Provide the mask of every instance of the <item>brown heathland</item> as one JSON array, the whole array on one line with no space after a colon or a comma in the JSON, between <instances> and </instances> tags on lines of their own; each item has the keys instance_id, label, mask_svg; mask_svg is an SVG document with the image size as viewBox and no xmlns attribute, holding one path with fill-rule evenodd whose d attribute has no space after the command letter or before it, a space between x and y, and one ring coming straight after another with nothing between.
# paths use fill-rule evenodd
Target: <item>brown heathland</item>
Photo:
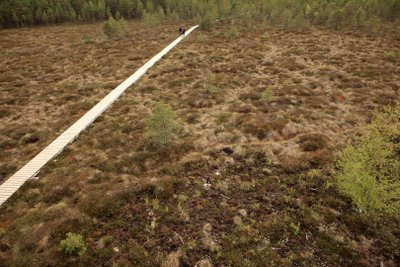
<instances>
[{"instance_id":1,"label":"brown heathland","mask_svg":"<svg viewBox=\"0 0 400 267\"><path fill-rule=\"evenodd\" d=\"M375 266L382 261L388 266L395 266L400 254L400 236L391 230L400 222L391 218L386 224L377 225L370 218L354 210L349 200L336 190L331 164L337 151L359 125L369 121L373 111L396 101L400 87L400 44L390 33L377 37L315 29L296 33L261 25L250 32L240 26L238 38L226 35L231 26L218 26L211 32L195 32L155 66L65 151L39 174L40 179L29 182L2 210L0 217L0 260L8 264L25 265L36 261L39 265L124 266L155 266L178 261L171 258L180 256L180 263L190 266L207 257L217 266L313 266ZM177 36L172 25L165 25L146 34L137 23L130 23L132 36L118 40L106 40L100 35L101 24L47 27L3 31L0 42L4 59L0 65L1 115L0 121L1 173L3 179L24 163L152 55ZM183 127L182 135L168 147L150 148L143 139L145 122L155 104L161 100L171 106ZM90 249L80 258L64 258L56 248L68 231L82 234Z\"/></svg>"}]
</instances>

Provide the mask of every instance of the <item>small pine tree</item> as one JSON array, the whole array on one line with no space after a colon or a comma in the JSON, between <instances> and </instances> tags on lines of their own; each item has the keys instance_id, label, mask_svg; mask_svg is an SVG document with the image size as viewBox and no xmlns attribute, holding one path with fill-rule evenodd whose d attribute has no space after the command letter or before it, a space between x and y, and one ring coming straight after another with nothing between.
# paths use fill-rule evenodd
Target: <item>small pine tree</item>
<instances>
[{"instance_id":1,"label":"small pine tree","mask_svg":"<svg viewBox=\"0 0 400 267\"><path fill-rule=\"evenodd\" d=\"M332 11L330 15L328 20L328 24L332 29L336 30L340 30L344 26L345 14L343 9L337 9L333 11Z\"/></svg>"},{"instance_id":2,"label":"small pine tree","mask_svg":"<svg viewBox=\"0 0 400 267\"><path fill-rule=\"evenodd\" d=\"M67 233L67 237L59 243L59 245L58 249L63 253L68 256L81 256L86 252L87 248L87 246L83 239L81 235L73 233Z\"/></svg>"},{"instance_id":3,"label":"small pine tree","mask_svg":"<svg viewBox=\"0 0 400 267\"><path fill-rule=\"evenodd\" d=\"M301 30L306 29L310 26L309 25L308 21L304 18L303 14L299 13L291 20L289 24L289 28L292 30Z\"/></svg>"},{"instance_id":4,"label":"small pine tree","mask_svg":"<svg viewBox=\"0 0 400 267\"><path fill-rule=\"evenodd\" d=\"M105 35L109 38L112 38L116 36L125 36L128 31L128 26L125 20L122 17L120 20L116 20L112 18L114 17L110 17L108 20L103 23L103 31Z\"/></svg>"},{"instance_id":5,"label":"small pine tree","mask_svg":"<svg viewBox=\"0 0 400 267\"><path fill-rule=\"evenodd\" d=\"M400 136L400 128L398 128L398 123L400 119L400 104L393 108L388 108L382 113L378 114L371 124L364 129L356 140L356 145L349 145L340 155L338 163L339 170L336 176L338 180L339 188L347 195L351 198L360 211L372 214L384 213L400 215L400 162L398 159L398 151L400 151L400 144L396 141Z\"/></svg>"},{"instance_id":6,"label":"small pine tree","mask_svg":"<svg viewBox=\"0 0 400 267\"><path fill-rule=\"evenodd\" d=\"M149 13L153 13L155 10L153 3L153 1L147 1L146 4L146 11Z\"/></svg>"},{"instance_id":7,"label":"small pine tree","mask_svg":"<svg viewBox=\"0 0 400 267\"><path fill-rule=\"evenodd\" d=\"M282 11L281 17L280 19L285 28L288 29L291 24L293 14L292 13L289 9L286 9L286 11L285 9L283 13Z\"/></svg>"},{"instance_id":8,"label":"small pine tree","mask_svg":"<svg viewBox=\"0 0 400 267\"><path fill-rule=\"evenodd\" d=\"M143 4L141 0L138 0L137 5L135 9L136 15L141 16L143 16L144 8Z\"/></svg>"},{"instance_id":9,"label":"small pine tree","mask_svg":"<svg viewBox=\"0 0 400 267\"><path fill-rule=\"evenodd\" d=\"M117 32L117 28L115 22L115 21L111 16L108 20L103 23L103 31L105 35L109 38L112 38Z\"/></svg>"},{"instance_id":10,"label":"small pine tree","mask_svg":"<svg viewBox=\"0 0 400 267\"><path fill-rule=\"evenodd\" d=\"M115 14L115 18L116 20L120 20L121 19L121 15L119 11L118 10Z\"/></svg>"},{"instance_id":11,"label":"small pine tree","mask_svg":"<svg viewBox=\"0 0 400 267\"><path fill-rule=\"evenodd\" d=\"M157 9L157 13L156 11L158 19L162 22L164 20L165 14L165 13L161 5L159 5Z\"/></svg>"},{"instance_id":12,"label":"small pine tree","mask_svg":"<svg viewBox=\"0 0 400 267\"><path fill-rule=\"evenodd\" d=\"M377 16L373 16L368 20L366 21L365 26L368 32L373 33L377 32L378 29L381 23L381 21Z\"/></svg>"},{"instance_id":13,"label":"small pine tree","mask_svg":"<svg viewBox=\"0 0 400 267\"><path fill-rule=\"evenodd\" d=\"M155 107L152 116L146 121L145 138L150 144L157 146L164 146L170 143L176 136L178 132L178 126L176 120L176 115L172 109L167 105L160 101Z\"/></svg>"},{"instance_id":14,"label":"small pine tree","mask_svg":"<svg viewBox=\"0 0 400 267\"><path fill-rule=\"evenodd\" d=\"M214 24L215 24L218 17L218 14L216 9L212 9L208 11L200 18L200 22L199 23L202 30L210 31Z\"/></svg>"},{"instance_id":15,"label":"small pine tree","mask_svg":"<svg viewBox=\"0 0 400 267\"><path fill-rule=\"evenodd\" d=\"M238 38L240 34L236 26L234 25L233 24L229 31L228 30L225 34L226 38L230 39L234 39Z\"/></svg>"},{"instance_id":16,"label":"small pine tree","mask_svg":"<svg viewBox=\"0 0 400 267\"><path fill-rule=\"evenodd\" d=\"M49 21L49 19L46 11L45 10L42 14L42 18L41 19L43 23L47 24Z\"/></svg>"},{"instance_id":17,"label":"small pine tree","mask_svg":"<svg viewBox=\"0 0 400 267\"><path fill-rule=\"evenodd\" d=\"M360 7L357 11L353 17L352 25L356 27L359 27L364 25L366 20L366 13L362 7Z\"/></svg>"},{"instance_id":18,"label":"small pine tree","mask_svg":"<svg viewBox=\"0 0 400 267\"><path fill-rule=\"evenodd\" d=\"M123 36L127 35L128 31L128 25L125 19L123 18L122 18L117 21L118 30L118 34L119 36Z\"/></svg>"},{"instance_id":19,"label":"small pine tree","mask_svg":"<svg viewBox=\"0 0 400 267\"><path fill-rule=\"evenodd\" d=\"M96 15L97 19L104 19L106 16L106 8L105 1L103 0L99 0L97 3L96 11Z\"/></svg>"},{"instance_id":20,"label":"small pine tree","mask_svg":"<svg viewBox=\"0 0 400 267\"><path fill-rule=\"evenodd\" d=\"M142 19L142 21L143 25L147 28L152 28L157 26L160 25L161 21L160 15L157 13L149 13L145 10L143 10Z\"/></svg>"},{"instance_id":21,"label":"small pine tree","mask_svg":"<svg viewBox=\"0 0 400 267\"><path fill-rule=\"evenodd\" d=\"M311 14L312 9L310 5L307 3L306 6L305 10L305 14L306 16L310 16Z\"/></svg>"}]
</instances>

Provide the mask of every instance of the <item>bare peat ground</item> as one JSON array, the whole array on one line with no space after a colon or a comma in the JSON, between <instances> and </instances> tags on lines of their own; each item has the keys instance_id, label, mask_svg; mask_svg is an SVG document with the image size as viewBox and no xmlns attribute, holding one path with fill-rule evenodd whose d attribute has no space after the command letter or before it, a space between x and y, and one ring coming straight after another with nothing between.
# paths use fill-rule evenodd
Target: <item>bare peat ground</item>
<instances>
[{"instance_id":1,"label":"bare peat ground","mask_svg":"<svg viewBox=\"0 0 400 267\"><path fill-rule=\"evenodd\" d=\"M399 41L395 39L391 31L376 36L314 29L301 32L288 32L278 28L260 26L251 31L239 27L240 35L236 38L228 34L231 26L219 26L211 32L195 32L161 61L53 162L40 173L40 179L29 182L0 212L0 261L6 266L179 266L193 266L200 260L209 260L216 266L377 266L382 262L387 266L397 266L400 259L399 218L387 218L379 222L355 210L349 199L338 192L332 173L335 154L359 126L369 121L374 111L397 101L400 87ZM181 137L168 147L150 148L143 140L145 121L155 104L161 100L169 104L176 112L183 127ZM33 125L50 135L68 124L67 114L75 109L67 105L61 113L58 102L50 102L38 96L37 102L44 103L58 115L50 117L43 112L33 116L36 107L32 106L29 112L2 116L2 135L12 127L9 117L16 123L25 123L28 133ZM104 43L115 47L106 62L100 57L90 62L104 75L95 80L114 85L131 72L114 62L138 48L119 47L124 40ZM90 249L80 258L66 258L56 248L68 231L82 234ZM37 150L48 140L47 136L28 147L19 139L9 153L19 148ZM144 34L140 42L144 48L153 43L156 48L168 42ZM83 66L75 70L71 66L69 79L90 76ZM22 157L17 160L2 151L2 165L21 164ZM9 88L3 99L16 102L25 98ZM30 35L40 31L57 31L81 25L29 29ZM267 87L273 91L274 100L266 103L261 96ZM60 69L45 76L54 81L57 77L67 79ZM176 37L164 26L157 30L163 32L166 39ZM53 91L54 86L48 84L42 95ZM66 91L58 93L60 97L77 94ZM84 80L80 80L81 92L86 92ZM99 35L100 25L88 25L94 29ZM98 92L97 97L105 94L105 90L91 89ZM25 97L30 97L32 93L27 86ZM26 126L25 120L38 122ZM69 103L81 103L80 97ZM55 40L65 34L55 33ZM24 70L17 68L15 75Z\"/></svg>"}]
</instances>

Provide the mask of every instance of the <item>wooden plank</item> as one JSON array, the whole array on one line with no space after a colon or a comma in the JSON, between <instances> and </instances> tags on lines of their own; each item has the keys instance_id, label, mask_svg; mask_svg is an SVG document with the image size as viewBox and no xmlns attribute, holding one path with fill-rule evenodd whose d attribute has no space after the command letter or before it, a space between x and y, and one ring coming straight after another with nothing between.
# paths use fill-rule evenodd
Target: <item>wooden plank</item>
<instances>
[{"instance_id":1,"label":"wooden plank","mask_svg":"<svg viewBox=\"0 0 400 267\"><path fill-rule=\"evenodd\" d=\"M150 68L188 35L199 26L197 25L188 30L185 36L181 36L175 40L147 62L132 75L113 90L86 113L65 131L61 134L51 143L46 147L31 160L13 175L0 185L0 206L4 204L25 182L35 176L45 164L56 156L97 118L129 88L134 83L147 72L148 69Z\"/></svg>"}]
</instances>

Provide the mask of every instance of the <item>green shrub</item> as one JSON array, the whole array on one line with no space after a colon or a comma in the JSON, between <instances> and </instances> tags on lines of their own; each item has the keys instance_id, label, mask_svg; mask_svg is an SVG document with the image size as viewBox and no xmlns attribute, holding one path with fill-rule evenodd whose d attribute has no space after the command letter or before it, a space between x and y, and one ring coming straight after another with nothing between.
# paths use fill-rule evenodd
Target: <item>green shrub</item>
<instances>
[{"instance_id":1,"label":"green shrub","mask_svg":"<svg viewBox=\"0 0 400 267\"><path fill-rule=\"evenodd\" d=\"M261 95L261 99L264 103L268 103L272 102L275 98L275 97L271 88L268 88L264 90Z\"/></svg>"},{"instance_id":2,"label":"green shrub","mask_svg":"<svg viewBox=\"0 0 400 267\"><path fill-rule=\"evenodd\" d=\"M94 43L94 42L91 36L85 35L84 38L84 43L86 44L90 44Z\"/></svg>"},{"instance_id":3,"label":"green shrub","mask_svg":"<svg viewBox=\"0 0 400 267\"><path fill-rule=\"evenodd\" d=\"M308 17L311 15L312 9L311 7L307 2L305 10L305 15Z\"/></svg>"},{"instance_id":4,"label":"green shrub","mask_svg":"<svg viewBox=\"0 0 400 267\"><path fill-rule=\"evenodd\" d=\"M164 15L165 14L160 11L160 12L147 13L149 12L143 11L142 20L144 27L148 28L152 28L157 26L160 25L163 19Z\"/></svg>"},{"instance_id":5,"label":"green shrub","mask_svg":"<svg viewBox=\"0 0 400 267\"><path fill-rule=\"evenodd\" d=\"M201 29L206 31L210 31L211 29L215 24L218 17L218 14L215 9L212 9L208 11L202 16L201 17L199 22L200 28Z\"/></svg>"},{"instance_id":6,"label":"green shrub","mask_svg":"<svg viewBox=\"0 0 400 267\"><path fill-rule=\"evenodd\" d=\"M294 224L292 221L289 225L289 228L294 235L298 235L300 231L300 223Z\"/></svg>"},{"instance_id":7,"label":"green shrub","mask_svg":"<svg viewBox=\"0 0 400 267\"><path fill-rule=\"evenodd\" d=\"M381 26L381 21L378 17L374 16L365 22L365 24L366 30L371 33L375 33L378 31L380 24Z\"/></svg>"},{"instance_id":8,"label":"green shrub","mask_svg":"<svg viewBox=\"0 0 400 267\"><path fill-rule=\"evenodd\" d=\"M255 22L258 17L259 13L259 7L252 1L239 1L235 7L235 16L239 21L240 22L246 25L248 25Z\"/></svg>"},{"instance_id":9,"label":"green shrub","mask_svg":"<svg viewBox=\"0 0 400 267\"><path fill-rule=\"evenodd\" d=\"M103 23L103 31L105 35L109 38L111 38L115 35L117 31L117 27L114 19L111 16L111 18Z\"/></svg>"},{"instance_id":10,"label":"green shrub","mask_svg":"<svg viewBox=\"0 0 400 267\"><path fill-rule=\"evenodd\" d=\"M219 92L219 88L215 85L216 79L215 75L212 74L208 76L203 85L203 87L204 91L208 94L214 94Z\"/></svg>"},{"instance_id":11,"label":"green shrub","mask_svg":"<svg viewBox=\"0 0 400 267\"><path fill-rule=\"evenodd\" d=\"M372 213L400 214L400 162L398 158L400 149L400 130L399 126L400 114L400 104L393 108L388 108L383 112L378 114L371 124L364 129L359 137L356 138L355 145L350 145L341 152L338 162L339 170L336 175L339 187L342 191L352 199L361 212Z\"/></svg>"},{"instance_id":12,"label":"green shrub","mask_svg":"<svg viewBox=\"0 0 400 267\"><path fill-rule=\"evenodd\" d=\"M303 14L299 14L293 18L289 23L289 29L294 30L301 30L309 28L309 22L304 18Z\"/></svg>"},{"instance_id":13,"label":"green shrub","mask_svg":"<svg viewBox=\"0 0 400 267\"><path fill-rule=\"evenodd\" d=\"M229 39L234 39L238 38L240 34L236 26L232 26L229 31L228 30L225 34L225 37Z\"/></svg>"},{"instance_id":14,"label":"green shrub","mask_svg":"<svg viewBox=\"0 0 400 267\"><path fill-rule=\"evenodd\" d=\"M343 28L345 19L345 13L343 9L335 9L337 10L333 10L329 16L328 20L328 24L331 28L335 30L339 30Z\"/></svg>"},{"instance_id":15,"label":"green shrub","mask_svg":"<svg viewBox=\"0 0 400 267\"><path fill-rule=\"evenodd\" d=\"M280 17L280 19L286 29L288 29L291 23L293 15L291 11L288 9L287 9L283 11Z\"/></svg>"},{"instance_id":16,"label":"green shrub","mask_svg":"<svg viewBox=\"0 0 400 267\"><path fill-rule=\"evenodd\" d=\"M87 246L83 239L81 235L69 232L68 234L67 232L67 238L63 240L59 243L59 250L63 253L68 256L82 256L85 252L87 250Z\"/></svg>"},{"instance_id":17,"label":"green shrub","mask_svg":"<svg viewBox=\"0 0 400 267\"><path fill-rule=\"evenodd\" d=\"M145 137L147 141L151 144L159 146L167 145L169 143L174 139L178 132L178 126L176 120L176 115L172 109L167 105L161 102L156 105L156 106L151 117L147 120L146 124Z\"/></svg>"},{"instance_id":18,"label":"green shrub","mask_svg":"<svg viewBox=\"0 0 400 267\"><path fill-rule=\"evenodd\" d=\"M356 27L363 26L365 24L366 18L366 13L362 7L360 7L352 18L351 17L352 21L351 24Z\"/></svg>"},{"instance_id":19,"label":"green shrub","mask_svg":"<svg viewBox=\"0 0 400 267\"><path fill-rule=\"evenodd\" d=\"M111 16L108 20L103 23L103 31L105 35L109 38L112 38L118 36L123 36L127 33L128 29L128 27L126 21L122 18L118 20L113 19Z\"/></svg>"}]
</instances>

